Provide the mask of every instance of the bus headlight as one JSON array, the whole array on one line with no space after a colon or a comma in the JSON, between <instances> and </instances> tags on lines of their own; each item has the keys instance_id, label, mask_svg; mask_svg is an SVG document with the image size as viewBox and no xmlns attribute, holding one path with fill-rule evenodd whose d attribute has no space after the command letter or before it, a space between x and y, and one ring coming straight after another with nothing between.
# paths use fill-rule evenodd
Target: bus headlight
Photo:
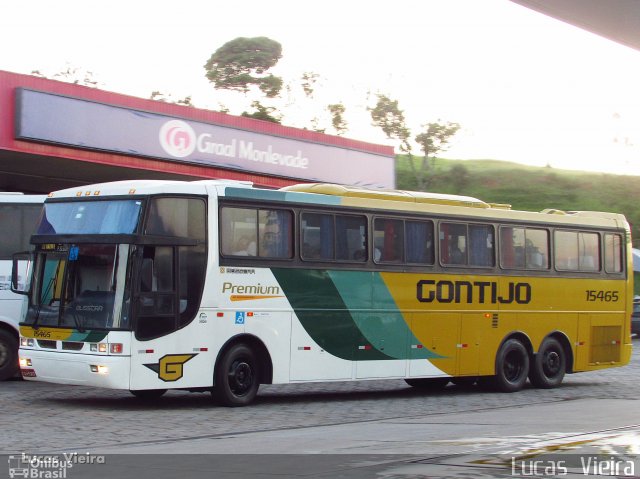
<instances>
[{"instance_id":1,"label":"bus headlight","mask_svg":"<svg viewBox=\"0 0 640 479\"><path fill-rule=\"evenodd\" d=\"M33 347L35 344L35 342L33 338L31 338L21 337L21 346L26 347Z\"/></svg>"},{"instance_id":2,"label":"bus headlight","mask_svg":"<svg viewBox=\"0 0 640 479\"><path fill-rule=\"evenodd\" d=\"M19 362L20 367L23 368L30 367L32 366L32 362L30 358L26 358L20 357Z\"/></svg>"},{"instance_id":3,"label":"bus headlight","mask_svg":"<svg viewBox=\"0 0 640 479\"><path fill-rule=\"evenodd\" d=\"M109 373L109 370L107 366L101 365L90 365L90 368L91 372L100 374L105 375Z\"/></svg>"}]
</instances>

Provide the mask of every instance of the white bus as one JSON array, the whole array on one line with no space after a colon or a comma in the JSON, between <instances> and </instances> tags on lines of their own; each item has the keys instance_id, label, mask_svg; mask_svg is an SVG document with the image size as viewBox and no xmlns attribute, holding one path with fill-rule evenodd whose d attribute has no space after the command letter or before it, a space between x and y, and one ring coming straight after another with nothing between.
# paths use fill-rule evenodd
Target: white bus
<instances>
[{"instance_id":1,"label":"white bus","mask_svg":"<svg viewBox=\"0 0 640 479\"><path fill-rule=\"evenodd\" d=\"M207 181L186 182L130 181L87 186L52 193L45 202L42 218L31 241L35 248L31 282L21 291L29 296L28 309L21 327L20 368L25 379L128 390L138 397L157 397L169 389L209 391L225 406L243 406L254 400L260 384L400 378L415 387L443 387L449 382L485 382L504 392L518 391L528 379L534 387L558 387L566 374L625 365L631 357L630 321L633 292L629 227L623 215L597 212L524 212L468 197L397 191L377 191L333 185L300 185L277 190L258 189L241 182Z\"/></svg>"},{"instance_id":2,"label":"white bus","mask_svg":"<svg viewBox=\"0 0 640 479\"><path fill-rule=\"evenodd\" d=\"M12 254L29 248L29 240L34 231L46 196L40 195L25 195L17 193L0 192L0 381L13 377L18 371L18 356L19 332L18 325L21 318L24 300L24 296L13 293L10 288L11 282ZM26 273L23 269L18 279L21 284L26 280Z\"/></svg>"}]
</instances>

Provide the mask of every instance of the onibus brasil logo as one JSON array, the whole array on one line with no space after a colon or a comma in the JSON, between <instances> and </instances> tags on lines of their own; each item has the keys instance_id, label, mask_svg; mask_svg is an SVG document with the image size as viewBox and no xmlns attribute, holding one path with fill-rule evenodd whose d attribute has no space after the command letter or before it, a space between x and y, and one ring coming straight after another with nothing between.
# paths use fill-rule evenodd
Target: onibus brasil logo
<instances>
[{"instance_id":1,"label":"onibus brasil logo","mask_svg":"<svg viewBox=\"0 0 640 479\"><path fill-rule=\"evenodd\" d=\"M161 128L159 134L159 140L162 147L168 154L178 158L183 158L188 156L193 153L196 147L196 134L192 127L185 122L180 120L172 120L165 123Z\"/></svg>"}]
</instances>

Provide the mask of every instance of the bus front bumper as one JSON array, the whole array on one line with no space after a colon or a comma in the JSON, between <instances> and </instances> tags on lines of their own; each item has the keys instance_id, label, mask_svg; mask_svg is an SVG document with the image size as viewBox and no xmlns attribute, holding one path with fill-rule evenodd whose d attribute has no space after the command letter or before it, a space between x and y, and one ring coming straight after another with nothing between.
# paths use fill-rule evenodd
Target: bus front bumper
<instances>
[{"instance_id":1,"label":"bus front bumper","mask_svg":"<svg viewBox=\"0 0 640 479\"><path fill-rule=\"evenodd\" d=\"M40 381L61 384L79 385L115 389L129 389L130 367L130 357L124 356L91 355L20 349L20 367L23 378L27 380Z\"/></svg>"}]
</instances>

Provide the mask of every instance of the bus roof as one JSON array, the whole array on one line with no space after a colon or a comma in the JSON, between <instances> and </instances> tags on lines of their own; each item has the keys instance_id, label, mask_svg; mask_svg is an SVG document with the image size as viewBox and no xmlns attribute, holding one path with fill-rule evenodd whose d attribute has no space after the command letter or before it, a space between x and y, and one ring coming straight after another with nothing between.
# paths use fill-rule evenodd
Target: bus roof
<instances>
[{"instance_id":1,"label":"bus roof","mask_svg":"<svg viewBox=\"0 0 640 479\"><path fill-rule=\"evenodd\" d=\"M584 219L588 218L627 222L623 215L616 213L593 211L564 211L556 209L545 209L539 212L533 212L512 210L510 204L488 203L473 197L457 195L399 190L372 189L360 187L332 184L312 183L314 184L301 184L284 187L279 191L303 192L351 198L359 198L371 200L391 201L431 205L451 206L506 211L501 217L511 217L522 214L537 215L541 219L540 215L553 215L568 218ZM490 215L490 212L478 212L477 215ZM564 220L558 218L555 222L560 222Z\"/></svg>"},{"instance_id":2,"label":"bus roof","mask_svg":"<svg viewBox=\"0 0 640 479\"><path fill-rule=\"evenodd\" d=\"M509 209L511 205L501 204L495 204L487 203L474 197L436 193L399 190L373 189L333 184L327 184L315 183L313 184L301 184L289 186L280 189L283 191L290 191L305 192L336 196L366 198L393 201L398 201L437 204L483 208L494 208Z\"/></svg>"},{"instance_id":3,"label":"bus roof","mask_svg":"<svg viewBox=\"0 0 640 479\"><path fill-rule=\"evenodd\" d=\"M622 214L588 211L563 211L555 209L547 209L537 212L512 210L510 206L505 204L488 203L474 197L414 191L375 189L334 184L317 183L292 185L276 190L256 188L249 181L216 180L181 181L177 180L125 180L77 187L58 191L49 194L49 198L100 197L115 195L148 195L168 193L181 194L209 194L215 191L217 195L246 200L256 200L283 201L291 203L322 205L339 205L356 208L409 211L447 215L449 214L499 220L522 220L534 222L560 224L578 224L628 228L626 220Z\"/></svg>"},{"instance_id":4,"label":"bus roof","mask_svg":"<svg viewBox=\"0 0 640 479\"><path fill-rule=\"evenodd\" d=\"M224 187L251 188L253 183L246 181L224 180L205 180L191 181L169 180L124 180L120 181L110 182L74 187L62 190L55 191L49 194L47 198L98 197L124 195L147 195L167 193L188 194L207 194L207 188Z\"/></svg>"}]
</instances>

